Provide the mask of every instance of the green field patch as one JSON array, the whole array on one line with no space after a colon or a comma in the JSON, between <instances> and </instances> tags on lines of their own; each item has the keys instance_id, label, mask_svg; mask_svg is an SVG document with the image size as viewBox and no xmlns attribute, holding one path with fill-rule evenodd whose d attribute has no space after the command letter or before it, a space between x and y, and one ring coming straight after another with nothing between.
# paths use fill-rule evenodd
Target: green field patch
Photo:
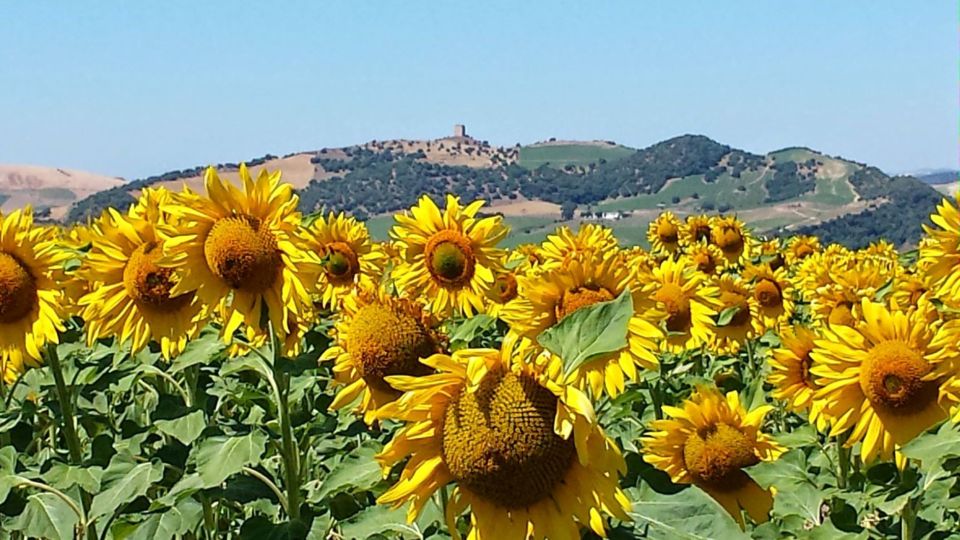
<instances>
[{"instance_id":1,"label":"green field patch","mask_svg":"<svg viewBox=\"0 0 960 540\"><path fill-rule=\"evenodd\" d=\"M546 164L553 168L560 169L567 165L584 166L604 160L609 161L615 161L631 155L637 150L618 145L596 145L592 144L574 145L553 145L520 147L518 165L530 169L534 169Z\"/></svg>"}]
</instances>

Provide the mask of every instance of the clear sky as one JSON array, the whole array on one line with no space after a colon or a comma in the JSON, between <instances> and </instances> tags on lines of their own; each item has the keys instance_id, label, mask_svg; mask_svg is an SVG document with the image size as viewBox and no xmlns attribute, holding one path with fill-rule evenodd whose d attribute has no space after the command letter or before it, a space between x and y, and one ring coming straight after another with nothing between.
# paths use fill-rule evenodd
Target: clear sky
<instances>
[{"instance_id":1,"label":"clear sky","mask_svg":"<svg viewBox=\"0 0 960 540\"><path fill-rule=\"evenodd\" d=\"M506 146L549 138L610 139L639 148L682 133L699 133L736 147L761 153L787 146L805 146L879 166L889 172L958 166L958 20L956 0L892 1L790 1L400 2L237 2L215 1L149 2L38 1L0 3L0 162L52 165L136 178L197 165L394 138L433 138L447 135L461 121L475 137Z\"/></svg>"}]
</instances>

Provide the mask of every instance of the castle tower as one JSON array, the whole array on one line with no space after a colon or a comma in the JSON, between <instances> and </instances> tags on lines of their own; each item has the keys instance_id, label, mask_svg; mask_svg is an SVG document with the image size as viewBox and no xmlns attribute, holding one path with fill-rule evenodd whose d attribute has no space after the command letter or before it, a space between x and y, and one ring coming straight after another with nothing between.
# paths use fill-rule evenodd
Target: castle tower
<instances>
[{"instance_id":1,"label":"castle tower","mask_svg":"<svg viewBox=\"0 0 960 540\"><path fill-rule=\"evenodd\" d=\"M453 136L460 138L466 138L467 136L465 125L461 124L454 124L454 131Z\"/></svg>"}]
</instances>

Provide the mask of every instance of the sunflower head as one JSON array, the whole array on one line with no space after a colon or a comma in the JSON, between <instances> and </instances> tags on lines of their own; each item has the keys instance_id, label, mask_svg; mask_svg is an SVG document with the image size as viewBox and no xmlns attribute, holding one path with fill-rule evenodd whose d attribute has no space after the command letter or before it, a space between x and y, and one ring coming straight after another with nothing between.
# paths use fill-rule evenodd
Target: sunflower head
<instances>
[{"instance_id":1,"label":"sunflower head","mask_svg":"<svg viewBox=\"0 0 960 540\"><path fill-rule=\"evenodd\" d=\"M749 258L752 240L742 221L733 216L716 216L711 223L711 242L722 251L729 267L740 264L744 259Z\"/></svg>"},{"instance_id":2,"label":"sunflower head","mask_svg":"<svg viewBox=\"0 0 960 540\"><path fill-rule=\"evenodd\" d=\"M681 230L681 241L686 247L700 242L707 243L712 242L712 220L708 215L701 214L687 216L684 226Z\"/></svg>"},{"instance_id":3,"label":"sunflower head","mask_svg":"<svg viewBox=\"0 0 960 540\"><path fill-rule=\"evenodd\" d=\"M667 211L662 213L653 221L648 225L647 239L650 244L652 251L664 253L675 253L680 247L680 241L682 225L681 222L672 212Z\"/></svg>"},{"instance_id":4,"label":"sunflower head","mask_svg":"<svg viewBox=\"0 0 960 540\"><path fill-rule=\"evenodd\" d=\"M792 266L800 263L809 256L819 253L822 249L819 238L814 236L800 235L791 238L787 243L786 256L787 263Z\"/></svg>"},{"instance_id":5,"label":"sunflower head","mask_svg":"<svg viewBox=\"0 0 960 540\"><path fill-rule=\"evenodd\" d=\"M716 329L713 319L720 307L719 290L713 285L707 283L703 274L695 270L687 257L678 260L666 259L652 271L642 288L641 308L645 318L659 326L667 337L661 341L662 348L675 352L696 348L709 342Z\"/></svg>"},{"instance_id":6,"label":"sunflower head","mask_svg":"<svg viewBox=\"0 0 960 540\"><path fill-rule=\"evenodd\" d=\"M538 257L546 267L552 267L563 265L574 260L584 262L594 257L605 258L613 254L619 250L618 241L614 235L612 229L595 224L589 223L581 225L576 233L566 226L560 227L542 243L537 253Z\"/></svg>"},{"instance_id":7,"label":"sunflower head","mask_svg":"<svg viewBox=\"0 0 960 540\"><path fill-rule=\"evenodd\" d=\"M328 216L318 218L311 223L306 235L310 246L322 261L322 270L317 277L317 287L323 305L327 307L339 306L343 298L357 285L368 288L374 286L380 279L387 256L382 250L375 249L366 226L352 217L331 212Z\"/></svg>"},{"instance_id":8,"label":"sunflower head","mask_svg":"<svg viewBox=\"0 0 960 540\"><path fill-rule=\"evenodd\" d=\"M697 242L686 247L684 257L689 258L689 263L706 276L714 276L726 266L723 254L715 245L704 242Z\"/></svg>"}]
</instances>

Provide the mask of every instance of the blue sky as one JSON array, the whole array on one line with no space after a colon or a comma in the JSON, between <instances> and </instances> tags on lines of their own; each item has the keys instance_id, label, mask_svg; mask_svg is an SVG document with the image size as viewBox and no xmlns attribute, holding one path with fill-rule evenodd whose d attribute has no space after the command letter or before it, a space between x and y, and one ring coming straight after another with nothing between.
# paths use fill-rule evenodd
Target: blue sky
<instances>
[{"instance_id":1,"label":"blue sky","mask_svg":"<svg viewBox=\"0 0 960 540\"><path fill-rule=\"evenodd\" d=\"M455 122L465 123L472 134L495 144L527 143L548 138L610 139L639 148L682 133L702 133L724 143L758 152L799 144L876 165L890 172L958 165L958 18L955 0L906 1L471 2L4 2L0 7L4 30L0 45L0 162L56 165L135 178L191 166L391 138L432 138L447 135Z\"/></svg>"}]
</instances>

